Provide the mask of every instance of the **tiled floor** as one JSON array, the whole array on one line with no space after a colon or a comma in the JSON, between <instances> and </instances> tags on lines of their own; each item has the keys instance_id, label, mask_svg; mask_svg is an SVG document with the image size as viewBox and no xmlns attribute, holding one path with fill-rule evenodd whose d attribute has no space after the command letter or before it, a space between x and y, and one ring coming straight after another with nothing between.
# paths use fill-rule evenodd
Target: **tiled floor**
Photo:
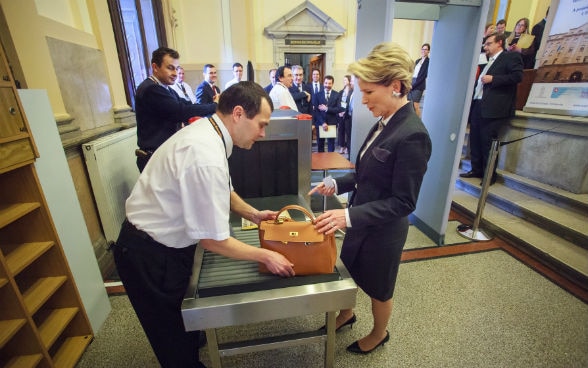
<instances>
[{"instance_id":1,"label":"tiled floor","mask_svg":"<svg viewBox=\"0 0 588 368\"><path fill-rule=\"evenodd\" d=\"M525 255L500 239L479 243L462 242L459 235L448 233L455 245L436 246L413 228L403 255L395 297L395 308L389 326L392 341L368 356L358 356L345 352L346 346L369 332L371 324L369 298L359 290L355 311L359 320L352 329L345 328L337 334L335 367L588 367L588 293ZM156 367L157 363L127 298L123 294L111 297L113 310L77 367ZM314 344L222 358L223 367L323 367L323 351L320 345ZM324 315L312 315L293 319L218 329L220 341L230 341L254 338L284 331L313 330L324 323ZM454 223L469 223L467 219L452 211L449 219ZM210 364L206 347L201 350L201 359L206 364Z\"/></svg>"}]
</instances>

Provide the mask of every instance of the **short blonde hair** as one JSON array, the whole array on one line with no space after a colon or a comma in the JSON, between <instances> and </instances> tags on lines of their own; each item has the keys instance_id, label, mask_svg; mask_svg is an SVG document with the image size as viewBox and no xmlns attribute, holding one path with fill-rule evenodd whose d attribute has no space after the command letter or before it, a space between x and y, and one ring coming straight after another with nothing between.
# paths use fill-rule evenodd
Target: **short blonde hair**
<instances>
[{"instance_id":1,"label":"short blonde hair","mask_svg":"<svg viewBox=\"0 0 588 368\"><path fill-rule=\"evenodd\" d=\"M388 86L395 80L401 81L401 92L402 96L406 95L410 90L412 86L412 78L415 64L408 53L399 45L391 42L377 44L366 57L358 60L350 65L348 69L349 72L365 82Z\"/></svg>"}]
</instances>

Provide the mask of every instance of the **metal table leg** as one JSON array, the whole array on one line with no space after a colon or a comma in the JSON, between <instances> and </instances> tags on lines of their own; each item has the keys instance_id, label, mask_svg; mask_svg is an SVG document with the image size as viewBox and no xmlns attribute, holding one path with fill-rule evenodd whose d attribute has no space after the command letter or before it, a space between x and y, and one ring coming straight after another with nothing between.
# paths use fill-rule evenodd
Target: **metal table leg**
<instances>
[{"instance_id":1,"label":"metal table leg","mask_svg":"<svg viewBox=\"0 0 588 368\"><path fill-rule=\"evenodd\" d=\"M326 313L327 338L325 342L325 355L324 368L334 368L335 345L335 341L336 311L330 311Z\"/></svg>"},{"instance_id":2,"label":"metal table leg","mask_svg":"<svg viewBox=\"0 0 588 368\"><path fill-rule=\"evenodd\" d=\"M206 332L207 342L210 360L213 368L222 368L219 352L218 342L216 333L216 329L207 329Z\"/></svg>"},{"instance_id":3,"label":"metal table leg","mask_svg":"<svg viewBox=\"0 0 588 368\"><path fill-rule=\"evenodd\" d=\"M323 211L326 211L327 209L327 196L323 196ZM323 178L324 180L327 176L327 171L329 170L323 170Z\"/></svg>"}]
</instances>

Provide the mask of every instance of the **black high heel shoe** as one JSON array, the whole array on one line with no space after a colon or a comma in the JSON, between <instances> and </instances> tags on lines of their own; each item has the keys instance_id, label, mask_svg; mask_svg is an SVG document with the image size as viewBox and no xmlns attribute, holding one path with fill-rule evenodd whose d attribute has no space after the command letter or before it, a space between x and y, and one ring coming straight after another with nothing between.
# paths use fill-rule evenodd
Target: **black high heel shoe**
<instances>
[{"instance_id":1,"label":"black high heel shoe","mask_svg":"<svg viewBox=\"0 0 588 368\"><path fill-rule=\"evenodd\" d=\"M347 347L347 351L358 354L368 354L375 350L377 348L384 345L385 343L389 341L390 336L388 330L386 334L386 335L375 347L370 350L365 351L360 348L358 342L359 341L356 341L352 344Z\"/></svg>"},{"instance_id":2,"label":"black high heel shoe","mask_svg":"<svg viewBox=\"0 0 588 368\"><path fill-rule=\"evenodd\" d=\"M335 330L335 332L339 332L338 331L345 326L350 325L351 330L353 326L353 325L357 320L356 316L354 313L351 318L350 318ZM324 325L318 330L326 330L326 325Z\"/></svg>"}]
</instances>

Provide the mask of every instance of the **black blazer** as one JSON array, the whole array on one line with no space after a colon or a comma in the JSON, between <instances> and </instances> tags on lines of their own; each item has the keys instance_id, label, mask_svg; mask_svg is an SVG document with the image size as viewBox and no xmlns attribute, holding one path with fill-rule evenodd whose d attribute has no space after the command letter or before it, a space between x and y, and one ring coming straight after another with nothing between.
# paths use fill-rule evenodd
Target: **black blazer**
<instances>
[{"instance_id":1,"label":"black blazer","mask_svg":"<svg viewBox=\"0 0 588 368\"><path fill-rule=\"evenodd\" d=\"M427 57L424 61L414 82L412 85L412 89L414 90L418 90L423 91L426 89L426 79L428 75L429 58ZM415 66L418 64L421 59L420 58L415 61Z\"/></svg>"},{"instance_id":2,"label":"black blazer","mask_svg":"<svg viewBox=\"0 0 588 368\"><path fill-rule=\"evenodd\" d=\"M215 94L220 94L220 89L215 84L214 88L216 91L216 93L207 81L203 81L197 88L195 93L196 99L196 104L206 104L213 103Z\"/></svg>"},{"instance_id":3,"label":"black blazer","mask_svg":"<svg viewBox=\"0 0 588 368\"><path fill-rule=\"evenodd\" d=\"M492 64L485 75L491 75L493 79L492 83L488 83L483 86L483 90L481 104L481 114L483 118L489 118L494 119L514 116L516 101L517 84L522 81L523 73L523 62L520 54L516 52L511 52L503 51ZM477 84L479 79L476 79L476 86Z\"/></svg>"},{"instance_id":4,"label":"black blazer","mask_svg":"<svg viewBox=\"0 0 588 368\"><path fill-rule=\"evenodd\" d=\"M135 110L136 112L138 147L147 151L153 151L178 130L180 123L188 121L190 117L212 115L216 109L216 103L206 104L192 104L191 102L179 97L176 92L159 84L148 78L139 85L135 98Z\"/></svg>"},{"instance_id":5,"label":"black blazer","mask_svg":"<svg viewBox=\"0 0 588 368\"><path fill-rule=\"evenodd\" d=\"M300 91L298 87L293 84L289 89L290 92L297 106L297 110L301 113L308 114L312 114L312 97L313 92L312 90L312 86L302 82L302 88L303 92ZM306 93L311 95L310 101L308 101Z\"/></svg>"},{"instance_id":6,"label":"black blazer","mask_svg":"<svg viewBox=\"0 0 588 368\"><path fill-rule=\"evenodd\" d=\"M337 124L338 120L338 113L344 110L340 106L339 92L331 89L329 100L327 102L326 98L324 88L321 92L313 95L312 99L312 103L314 111L314 124L318 126L322 125L325 122L330 125ZM327 111L319 111L318 106L322 104L327 105Z\"/></svg>"},{"instance_id":7,"label":"black blazer","mask_svg":"<svg viewBox=\"0 0 588 368\"><path fill-rule=\"evenodd\" d=\"M380 258L390 258L386 254L391 251L391 247L397 247L400 256L408 228L408 215L414 211L422 182L432 150L432 145L427 130L416 114L412 105L408 102L394 114L382 131L367 149L362 157L357 156L355 171L337 179L338 193L352 192L349 202L349 215L352 226L347 229L340 256L345 265L352 274L355 281L372 297L376 296L381 300L386 300L391 296L390 286L385 276L376 280L373 271L364 272L366 268L383 269L384 276L391 265L383 264ZM372 134L377 129L377 123L370 131L359 152L363 151ZM356 259L360 254L368 259L356 263Z\"/></svg>"}]
</instances>

